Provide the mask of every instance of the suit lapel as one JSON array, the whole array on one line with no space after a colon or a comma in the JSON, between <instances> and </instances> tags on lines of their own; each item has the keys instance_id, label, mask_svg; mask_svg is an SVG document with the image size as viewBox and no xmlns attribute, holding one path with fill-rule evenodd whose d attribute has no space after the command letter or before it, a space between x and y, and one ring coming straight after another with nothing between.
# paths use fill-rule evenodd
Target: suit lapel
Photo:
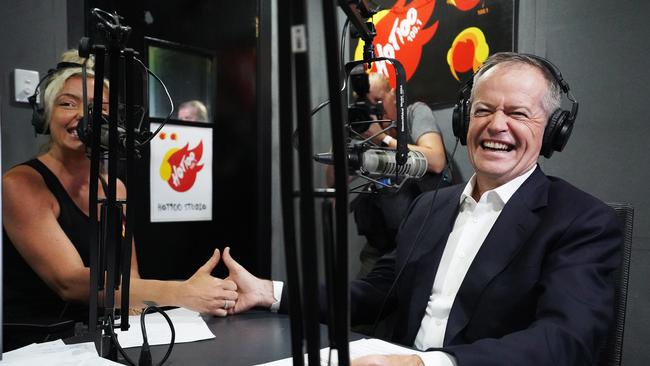
<instances>
[{"instance_id":1,"label":"suit lapel","mask_svg":"<svg viewBox=\"0 0 650 366\"><path fill-rule=\"evenodd\" d=\"M464 186L460 185L444 197L444 201L433 211L425 224L424 231L420 237L418 246L422 249L417 251L407 266L409 276L404 276L404 286L412 290L412 297L406 307L407 327L405 335L410 345L415 338L425 311L432 288L435 276L446 242L451 231L458 211L460 194L462 193Z\"/></svg>"},{"instance_id":2,"label":"suit lapel","mask_svg":"<svg viewBox=\"0 0 650 366\"><path fill-rule=\"evenodd\" d=\"M545 175L538 168L508 201L483 243L471 265L465 277L453 304L449 318L444 341L445 345L457 343L456 338L468 323L480 296L485 288L508 264L519 250L527 241L540 219L535 210L546 205L548 192L549 182Z\"/></svg>"}]
</instances>

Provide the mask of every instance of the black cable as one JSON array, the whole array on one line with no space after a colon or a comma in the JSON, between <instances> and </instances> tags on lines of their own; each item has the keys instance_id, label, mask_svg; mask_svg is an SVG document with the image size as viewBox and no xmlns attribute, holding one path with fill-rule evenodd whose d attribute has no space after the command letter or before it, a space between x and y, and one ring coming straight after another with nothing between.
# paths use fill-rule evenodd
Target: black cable
<instances>
[{"instance_id":1,"label":"black cable","mask_svg":"<svg viewBox=\"0 0 650 366\"><path fill-rule=\"evenodd\" d=\"M171 354L175 341L175 329L171 320L168 315L157 306L149 306L140 314L140 322L143 339L143 343L141 350L138 366L152 366L152 359L148 342L147 337L145 321L145 315L153 311L158 312L166 319L171 331L171 337L169 346L166 353L158 365L159 366L163 365ZM129 365L136 366L136 364L125 352L118 342L114 329L112 314L108 320L110 335L117 349Z\"/></svg>"},{"instance_id":2,"label":"black cable","mask_svg":"<svg viewBox=\"0 0 650 366\"><path fill-rule=\"evenodd\" d=\"M150 137L143 142L137 143L137 147L145 145L151 141L159 132L169 120L173 114L175 110L173 100L166 86L162 80L152 71L144 65L142 61L136 58L134 58L147 72L147 73L155 78L159 82L163 89L170 103L170 111L166 117L161 123L159 127L152 133Z\"/></svg>"},{"instance_id":3,"label":"black cable","mask_svg":"<svg viewBox=\"0 0 650 366\"><path fill-rule=\"evenodd\" d=\"M127 355L121 346L118 341L114 330L113 321L113 316L109 314L108 319L108 324L110 332L110 336L117 349L130 366L136 366L135 362Z\"/></svg>"},{"instance_id":4,"label":"black cable","mask_svg":"<svg viewBox=\"0 0 650 366\"><path fill-rule=\"evenodd\" d=\"M149 352L149 348L147 337L145 322L145 315L150 312L155 311L161 314L166 320L170 327L171 333L171 337L169 346L167 351L163 358L158 365L159 366L163 365L170 355L174 345L175 341L175 330L172 322L168 315L157 306L150 305L143 311L140 318L141 328L143 336L143 345L141 351L140 362L139 366L148 366L152 365L151 357L150 352L147 356L144 351ZM143 359L148 360L148 364L142 364Z\"/></svg>"},{"instance_id":5,"label":"black cable","mask_svg":"<svg viewBox=\"0 0 650 366\"><path fill-rule=\"evenodd\" d=\"M339 56L340 58L340 65L343 65L344 53L345 36L350 22L348 17L344 25L341 36L341 44ZM311 110L310 115L312 117L318 112L325 107L330 104L330 100L328 99L319 104L318 106ZM341 92L345 91L347 84L347 79L345 76L345 72L343 67L339 76L342 80L342 85ZM299 141L298 136L298 128L296 128L293 133L292 138L292 143L297 150Z\"/></svg>"},{"instance_id":6,"label":"black cable","mask_svg":"<svg viewBox=\"0 0 650 366\"><path fill-rule=\"evenodd\" d=\"M440 186L440 184L444 181L444 177L441 177L438 181L434 190L434 194L429 209L424 218L403 264L394 279L389 290L386 294L372 327L371 336L375 335L378 325L388 300L411 257L419 241L421 235L431 213L432 213ZM444 174L445 169L451 169L451 159L448 159L442 174ZM451 155L452 160L458 145L458 139L457 139Z\"/></svg>"},{"instance_id":7,"label":"black cable","mask_svg":"<svg viewBox=\"0 0 650 366\"><path fill-rule=\"evenodd\" d=\"M351 19L347 18L344 24L341 35L339 58L339 65L341 65L341 68L339 76L342 81L342 85L341 92L345 91L347 84L347 79L343 65L344 65L344 54L346 39L347 39L346 35Z\"/></svg>"},{"instance_id":8,"label":"black cable","mask_svg":"<svg viewBox=\"0 0 650 366\"><path fill-rule=\"evenodd\" d=\"M321 103L311 111L311 116L312 116L318 112L323 108L328 105L329 105L330 101L329 99L327 100L326 100Z\"/></svg>"},{"instance_id":9,"label":"black cable","mask_svg":"<svg viewBox=\"0 0 650 366\"><path fill-rule=\"evenodd\" d=\"M165 84L155 73L145 66L143 62L137 58L134 58L141 66L147 74L153 76L159 83L162 87L167 97L170 104L170 111L163 121L161 123L157 130L143 142L135 141L136 149L147 144L153 139L169 120L173 114L175 109L173 100ZM145 115L148 109L141 105L139 108L141 113L137 128L141 130ZM82 83L82 87L84 106L84 111L88 111L87 100L87 87L86 82ZM83 80L86 80L86 64L88 59L85 59L82 65L82 74ZM106 158L108 155L108 151L102 151L101 153L102 158ZM92 117L87 114L89 113L84 113L83 120ZM87 126L87 121L83 123ZM120 160L124 160L122 157Z\"/></svg>"},{"instance_id":10,"label":"black cable","mask_svg":"<svg viewBox=\"0 0 650 366\"><path fill-rule=\"evenodd\" d=\"M371 10L371 12L376 13L380 10L382 10L387 9L382 7L384 6L380 4L373 0L370 0L369 3L373 3L371 4L375 5L375 8Z\"/></svg>"},{"instance_id":11,"label":"black cable","mask_svg":"<svg viewBox=\"0 0 650 366\"><path fill-rule=\"evenodd\" d=\"M345 23L342 32L341 36L340 59L340 65L343 65L345 41L346 37L345 36L350 22L348 17ZM312 117L315 114L330 103L329 99L322 102L310 112ZM339 76L342 80L342 85L341 92L345 91L347 84L347 79L345 76L344 68Z\"/></svg>"},{"instance_id":12,"label":"black cable","mask_svg":"<svg viewBox=\"0 0 650 366\"><path fill-rule=\"evenodd\" d=\"M445 152L445 156L448 162L447 167L449 171L450 178L449 182L453 184L455 180L454 175L454 169L452 164L451 163L452 160L457 148L459 144L459 138L456 138L455 144L453 149L452 152L451 157L447 155L446 149Z\"/></svg>"}]
</instances>

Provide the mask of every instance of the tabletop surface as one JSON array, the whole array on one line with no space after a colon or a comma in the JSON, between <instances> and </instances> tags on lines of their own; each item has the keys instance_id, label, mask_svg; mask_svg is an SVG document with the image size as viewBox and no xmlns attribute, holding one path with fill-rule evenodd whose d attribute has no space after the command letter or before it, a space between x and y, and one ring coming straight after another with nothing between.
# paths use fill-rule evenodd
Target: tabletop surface
<instances>
[{"instance_id":1,"label":"tabletop surface","mask_svg":"<svg viewBox=\"0 0 650 366\"><path fill-rule=\"evenodd\" d=\"M198 366L205 365L222 365L233 366L254 365L291 357L291 342L290 321L287 315L273 313L266 311L253 311L247 313L220 318L212 317L205 317L206 323L215 336L215 339L187 343L175 344L166 365ZM151 346L154 365L159 363L167 350L167 345ZM321 325L321 347L328 347L327 330L326 325ZM126 349L126 353L137 363L140 348ZM350 340L355 340L361 338L360 334L350 333Z\"/></svg>"}]
</instances>

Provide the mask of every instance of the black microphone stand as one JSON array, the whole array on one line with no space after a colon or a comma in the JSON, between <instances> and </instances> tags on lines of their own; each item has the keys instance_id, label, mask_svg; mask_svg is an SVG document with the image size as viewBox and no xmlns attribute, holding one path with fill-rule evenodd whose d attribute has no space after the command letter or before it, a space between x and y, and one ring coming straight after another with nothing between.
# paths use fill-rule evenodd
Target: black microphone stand
<instances>
[{"instance_id":1,"label":"black microphone stand","mask_svg":"<svg viewBox=\"0 0 650 366\"><path fill-rule=\"evenodd\" d=\"M328 83L331 106L332 147L335 161L335 192L320 192L314 190L313 181L309 68L308 63L305 0L281 0L277 7L285 10L279 13L278 22L281 190L286 263L287 269L293 365L304 365L303 351L306 347L309 365L320 364L320 309L315 224L315 197L336 197L336 220L333 226L330 220L331 214L331 205L328 201L322 205L326 225L325 236L325 263L329 313L329 338L331 349L337 349L339 365L346 366L350 364L348 339L349 323L347 216L348 197L347 178L348 170L344 127L341 122L345 117L340 89L336 13L336 4L326 1L322 2L325 27ZM408 156L406 141L407 131L405 120L404 69L396 59L374 58L373 48L374 28L362 20L370 15L362 1L339 0L339 5L352 21L355 27L365 41L364 60L354 64L388 60L395 65L398 82L397 95L399 111L397 124L398 130L398 154L396 159L398 166L406 163ZM297 120L300 177L299 181L300 249L296 243L296 223L294 205L294 191L292 136L294 120ZM353 66L346 67L346 78Z\"/></svg>"},{"instance_id":2,"label":"black microphone stand","mask_svg":"<svg viewBox=\"0 0 650 366\"><path fill-rule=\"evenodd\" d=\"M348 236L347 224L348 192L347 181L348 167L345 138L345 129L342 121L348 116L343 106L343 96L341 91L340 68L338 53L338 31L336 5L332 2L322 1L328 82L330 106L330 125L332 140L332 149L335 165L334 175L335 187L335 205L334 226L330 222L332 215L332 204L327 201L323 202L322 211L323 223L326 282L328 298L329 334L330 350L337 349L338 366L346 366L350 364L348 335L350 323L349 314L348 267Z\"/></svg>"},{"instance_id":3,"label":"black microphone stand","mask_svg":"<svg viewBox=\"0 0 650 366\"><path fill-rule=\"evenodd\" d=\"M326 0L323 4L324 27L326 52L329 96L331 105L330 118L335 174L335 205L334 225L330 222L332 215L330 202L323 202L323 219L325 251L325 269L328 299L329 333L330 349L337 349L338 365L345 366L350 364L348 331L350 324L349 309L347 213L349 188L347 175L348 171L346 133L343 121L348 120L343 105L343 96L341 91L339 75L340 66L337 52L338 48L337 37L338 32L336 6ZM398 166L406 163L408 158L406 112L406 97L404 92L405 78L404 68L398 60L390 58L375 58L373 41L376 34L373 23L364 21L373 14L364 1L339 0L338 4L350 20L359 38L364 39L364 55L363 60L345 63L345 77L348 78L353 68L361 64L385 60L391 62L395 69L396 75L397 126L398 132L396 162ZM400 178L397 168L395 177L398 182Z\"/></svg>"},{"instance_id":4,"label":"black microphone stand","mask_svg":"<svg viewBox=\"0 0 650 366\"><path fill-rule=\"evenodd\" d=\"M312 155L310 91L311 86L309 79L308 37L306 19L306 0L289 0L289 6L281 9L291 9L289 25L292 33L292 42L291 49L293 72L294 87L297 125L299 133L299 150L298 163L300 171L299 185L300 189L299 209L300 215L300 267L302 271L300 279L302 294L302 330L308 355L308 364L317 366L320 362L320 312L318 270L318 256L316 242L316 234L315 211ZM290 105L290 99L284 101L286 106ZM292 309L297 301L291 301Z\"/></svg>"},{"instance_id":5,"label":"black microphone stand","mask_svg":"<svg viewBox=\"0 0 650 366\"><path fill-rule=\"evenodd\" d=\"M278 13L278 58L279 78L280 156L281 192L285 257L287 273L287 283L290 312L291 343L292 351L293 365L300 366L304 365L303 350L304 331L303 324L301 286L301 280L298 263L298 250L296 240L295 213L293 198L294 182L293 171L294 163L292 147L292 136L294 115L293 110L293 65L291 31L291 27L293 23L291 0L279 0L278 9L286 9Z\"/></svg>"},{"instance_id":6,"label":"black microphone stand","mask_svg":"<svg viewBox=\"0 0 650 366\"><path fill-rule=\"evenodd\" d=\"M124 47L131 28L120 24L121 18L118 14L110 14L99 9L93 9L92 13L97 20L97 29L106 41L104 45L96 41L93 45L87 37L80 41L79 55L87 58L91 54L95 54L94 96L92 115L88 127L91 132L91 143L89 147L91 163L89 195L89 213L91 225L90 268L89 330L102 357L117 361L117 339L113 331L116 315L115 293L120 290L120 329L124 331L129 329L128 315L131 254L133 231L133 207L126 208L126 199L117 200L118 163L120 159L121 145L118 127L121 117L119 112L120 96L124 96L126 135L126 145L127 177L126 181L127 191L134 192L135 150L134 113L134 87L130 83L134 78L134 63L135 51ZM109 57L110 87L109 96L108 151L102 151L101 142L101 130L105 59L107 53ZM103 179L99 170L101 155L107 156L108 166L108 176L105 186L106 199L98 200L98 183ZM98 202L101 214L98 221L97 214ZM124 223L122 214L126 209Z\"/></svg>"}]
</instances>

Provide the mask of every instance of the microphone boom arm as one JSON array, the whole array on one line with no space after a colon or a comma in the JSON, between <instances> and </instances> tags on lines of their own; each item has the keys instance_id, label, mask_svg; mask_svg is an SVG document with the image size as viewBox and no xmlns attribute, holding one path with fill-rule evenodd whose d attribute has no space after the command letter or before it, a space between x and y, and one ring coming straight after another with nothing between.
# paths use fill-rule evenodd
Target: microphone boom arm
<instances>
[{"instance_id":1,"label":"microphone boom arm","mask_svg":"<svg viewBox=\"0 0 650 366\"><path fill-rule=\"evenodd\" d=\"M407 144L408 133L408 127L406 123L406 109L407 99L405 93L404 86L406 82L405 71L403 66L399 60L393 58L381 57L372 57L374 58L348 62L345 66L346 78L357 65L379 61L388 61L394 66L396 77L396 92L397 115L396 124L398 132L397 137L397 153L396 160L398 165L404 165L408 158L408 152L409 152Z\"/></svg>"}]
</instances>

